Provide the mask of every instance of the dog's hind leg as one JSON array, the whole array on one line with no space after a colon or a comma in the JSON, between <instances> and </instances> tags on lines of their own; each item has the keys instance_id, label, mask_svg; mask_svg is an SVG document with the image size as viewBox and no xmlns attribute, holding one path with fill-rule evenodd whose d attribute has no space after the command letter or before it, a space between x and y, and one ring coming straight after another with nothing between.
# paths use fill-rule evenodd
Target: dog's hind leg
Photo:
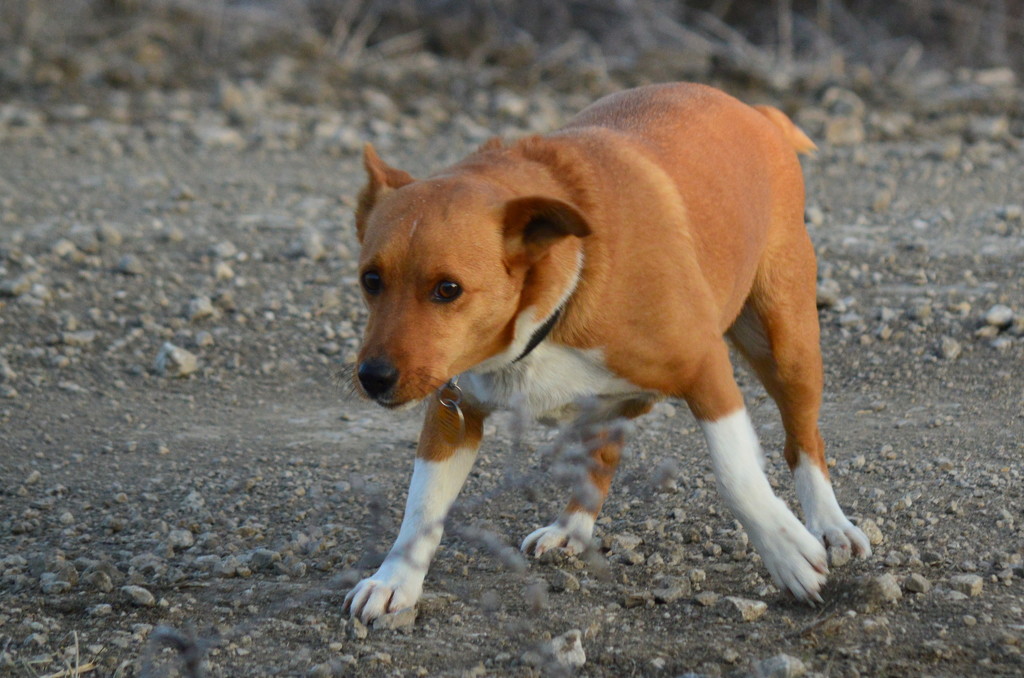
<instances>
[{"instance_id":1,"label":"dog's hind leg","mask_svg":"<svg viewBox=\"0 0 1024 678\"><path fill-rule=\"evenodd\" d=\"M784 251L783 261L772 260L770 251L760 268L751 295L728 334L752 367L778 406L786 434L785 459L794 475L797 493L808 529L827 547L848 550L864 556L871 555L870 544L864 533L848 520L837 502L829 477L823 442L818 426L823 381L815 287L816 268L812 245L801 224L798 232L794 229L788 243L775 251Z\"/></svg>"},{"instance_id":2,"label":"dog's hind leg","mask_svg":"<svg viewBox=\"0 0 1024 678\"><path fill-rule=\"evenodd\" d=\"M375 573L357 584L346 596L343 608L366 623L385 614L415 605L421 594L424 579L443 532L444 520L472 468L482 435L483 422L488 413L463 404L464 427L457 441L451 442L452 428L444 418L451 414L434 398L429 405L420 439L405 512L399 534L388 555Z\"/></svg>"},{"instance_id":3,"label":"dog's hind leg","mask_svg":"<svg viewBox=\"0 0 1024 678\"><path fill-rule=\"evenodd\" d=\"M777 586L806 601L821 601L819 591L824 584L827 566L825 549L773 491L763 471L763 458L756 434L743 403L741 394L734 378L726 344L723 339L710 350L700 366L689 378L689 384L683 394L702 428L709 449L719 491L733 513L743 525Z\"/></svg>"}]
</instances>

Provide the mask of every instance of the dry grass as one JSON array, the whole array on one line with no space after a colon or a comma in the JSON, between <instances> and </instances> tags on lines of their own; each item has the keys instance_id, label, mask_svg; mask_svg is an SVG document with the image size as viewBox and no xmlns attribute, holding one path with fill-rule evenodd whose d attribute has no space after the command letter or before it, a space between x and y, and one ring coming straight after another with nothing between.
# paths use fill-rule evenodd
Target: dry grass
<instances>
[{"instance_id":1,"label":"dry grass","mask_svg":"<svg viewBox=\"0 0 1024 678\"><path fill-rule=\"evenodd\" d=\"M306 68L337 74L335 79L364 64L427 52L462 62L468 68L502 69L524 84L571 74L591 78L664 79L718 75L748 79L775 88L843 78L853 64L864 65L880 79L919 65L1024 68L1024 4L1010 0L772 0L571 0L561 3L533 0L300 0L279 3L242 0L11 0L0 7L0 87L80 86L101 81L121 87L204 85L225 74L234 77L265 76L279 57L292 58Z\"/></svg>"}]
</instances>

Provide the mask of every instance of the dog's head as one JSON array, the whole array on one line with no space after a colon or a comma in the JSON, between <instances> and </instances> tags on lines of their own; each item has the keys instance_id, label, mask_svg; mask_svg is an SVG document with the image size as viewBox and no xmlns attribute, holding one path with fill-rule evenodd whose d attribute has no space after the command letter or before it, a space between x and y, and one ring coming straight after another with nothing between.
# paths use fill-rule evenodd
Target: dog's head
<instances>
[{"instance_id":1,"label":"dog's head","mask_svg":"<svg viewBox=\"0 0 1024 678\"><path fill-rule=\"evenodd\" d=\"M513 361L535 327L543 323L565 299L579 276L581 238L590 233L586 220L575 206L552 196L516 193L514 178L495 181L495 173L461 166L418 182L406 172L387 166L368 144L363 155L368 182L360 194L356 214L357 235L361 244L359 280L370 314L358 360L356 380L364 393L384 406L395 407L424 398L452 377L473 367L494 368Z\"/></svg>"}]
</instances>

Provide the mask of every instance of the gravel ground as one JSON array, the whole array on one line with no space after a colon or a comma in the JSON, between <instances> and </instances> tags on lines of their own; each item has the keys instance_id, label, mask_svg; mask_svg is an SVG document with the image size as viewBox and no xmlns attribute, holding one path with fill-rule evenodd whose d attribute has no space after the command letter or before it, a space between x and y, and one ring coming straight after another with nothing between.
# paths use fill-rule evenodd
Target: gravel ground
<instances>
[{"instance_id":1,"label":"gravel ground","mask_svg":"<svg viewBox=\"0 0 1024 678\"><path fill-rule=\"evenodd\" d=\"M212 676L313 675L725 675L792 676L1021 675L1024 671L1024 463L1024 124L1021 92L1001 82L982 88L968 77L898 108L878 111L847 90L832 89L802 103L796 117L823 145L806 163L809 226L820 255L820 300L827 382L823 424L840 501L876 544L873 557L836 568L817 610L782 598L718 497L698 429L682 404L665 402L639 424L596 531L603 558L590 562L554 557L528 563L506 548L556 514L563 494L552 474L551 432L536 426L521 435L511 415L497 416L432 569L418 615L387 618L393 629L367 628L340 616L343 593L375 565L398 529L418 426L417 413L387 413L347 396L339 375L354 354L364 314L356 289L351 210L362 179L357 149L371 139L390 161L417 174L451 161L494 132L513 135L553 127L591 97L494 91L404 97L400 77L382 89L364 89L341 108L299 107L264 97L256 84L222 85L216 95L100 92L83 104L40 104L15 100L0 105L0 669L4 675L193 675L192 666ZM795 506L781 454L782 432L773 404L743 368L739 376L768 455L771 482Z\"/></svg>"}]
</instances>

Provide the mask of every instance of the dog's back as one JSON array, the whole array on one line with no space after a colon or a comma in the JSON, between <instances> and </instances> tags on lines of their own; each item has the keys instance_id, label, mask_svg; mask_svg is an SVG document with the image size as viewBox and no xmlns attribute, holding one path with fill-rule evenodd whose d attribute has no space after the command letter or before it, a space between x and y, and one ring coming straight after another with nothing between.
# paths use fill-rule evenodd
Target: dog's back
<instances>
[{"instance_id":1,"label":"dog's back","mask_svg":"<svg viewBox=\"0 0 1024 678\"><path fill-rule=\"evenodd\" d=\"M719 329L724 330L735 319L754 284L757 268L764 263L766 251L785 255L782 244L805 238L803 217L804 189L797 151L813 148L813 143L777 109L756 109L718 90L702 85L685 83L648 86L611 95L586 108L558 132L545 138L548 143L582 147L590 161L605 163L600 174L606 183L593 192L617 204L602 206L598 213L617 215L605 228L595 222L596 239L608 238L612 249L635 253L647 251L653 260L678 256L676 266L652 264L651 268L663 272L675 269L680 276L688 276L682 269L696 263L714 296ZM692 300L694 280L686 278L666 286L684 286L683 294ZM664 210L671 204L680 213L667 219ZM696 250L699 256L692 263L686 250Z\"/></svg>"}]
</instances>

